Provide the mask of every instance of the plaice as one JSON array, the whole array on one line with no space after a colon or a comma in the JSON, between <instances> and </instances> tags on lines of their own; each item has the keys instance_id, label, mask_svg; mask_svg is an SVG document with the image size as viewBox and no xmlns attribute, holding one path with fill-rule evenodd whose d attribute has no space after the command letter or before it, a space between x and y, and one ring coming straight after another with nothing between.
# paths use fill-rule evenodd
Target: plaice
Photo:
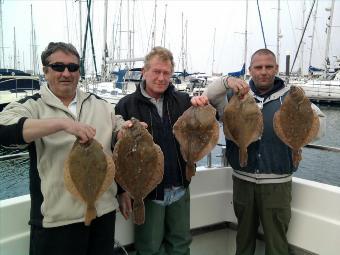
<instances>
[{"instance_id":1,"label":"plaice","mask_svg":"<svg viewBox=\"0 0 340 255\"><path fill-rule=\"evenodd\" d=\"M315 111L312 109L310 100L306 97L302 88L297 86L291 86L290 90L279 110L275 113L273 122L274 130L278 137L293 150L293 163L296 168L302 158L301 153L301 148L311 142L316 136L319 130L320 124L319 119Z\"/></svg>"},{"instance_id":2,"label":"plaice","mask_svg":"<svg viewBox=\"0 0 340 255\"><path fill-rule=\"evenodd\" d=\"M192 106L183 113L178 119L174 125L173 130L174 134L180 145L181 149L181 153L184 159L187 163L186 172L186 177L189 181L195 174L195 163L201 159L211 151L217 144L219 136L219 126L215 116L217 111L210 105L196 107Z\"/></svg>"},{"instance_id":3,"label":"plaice","mask_svg":"<svg viewBox=\"0 0 340 255\"><path fill-rule=\"evenodd\" d=\"M93 139L83 145L76 140L64 165L64 179L66 188L77 198L84 202L87 206L85 216L85 225L90 225L91 221L96 218L97 213L95 206L95 201L107 190L114 180L115 168L112 158L106 155L103 151L102 145L94 139Z\"/></svg>"},{"instance_id":4,"label":"plaice","mask_svg":"<svg viewBox=\"0 0 340 255\"><path fill-rule=\"evenodd\" d=\"M133 204L134 224L144 224L145 212L143 199L162 181L164 170L164 157L160 147L153 142L153 139L149 132L143 127L137 119L132 118L133 127L126 129L122 137L115 146L113 156L117 171L116 176L116 180L123 189L129 193L134 200Z\"/></svg>"},{"instance_id":5,"label":"plaice","mask_svg":"<svg viewBox=\"0 0 340 255\"><path fill-rule=\"evenodd\" d=\"M255 101L252 95L248 93L241 99L237 94L233 95L229 102L225 107L223 117L223 128L225 137L234 142L239 148L239 158L240 166L243 167L247 166L248 157L247 148L251 143L256 141L261 137L263 130L263 120L262 113Z\"/></svg>"}]
</instances>

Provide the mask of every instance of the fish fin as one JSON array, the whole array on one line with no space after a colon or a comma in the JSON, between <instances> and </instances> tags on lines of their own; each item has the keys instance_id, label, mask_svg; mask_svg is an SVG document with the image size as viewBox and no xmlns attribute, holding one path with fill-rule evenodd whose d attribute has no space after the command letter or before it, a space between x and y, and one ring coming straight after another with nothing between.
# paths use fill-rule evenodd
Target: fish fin
<instances>
[{"instance_id":1,"label":"fish fin","mask_svg":"<svg viewBox=\"0 0 340 255\"><path fill-rule=\"evenodd\" d=\"M314 116L313 115L313 120L310 131L309 132L308 136L305 142L307 144L313 141L317 137L320 127L320 122L319 118L315 112L313 112Z\"/></svg>"},{"instance_id":2,"label":"fish fin","mask_svg":"<svg viewBox=\"0 0 340 255\"><path fill-rule=\"evenodd\" d=\"M245 167L247 166L248 156L247 149L245 146L244 148L240 147L239 152L239 162L241 167Z\"/></svg>"},{"instance_id":3,"label":"fish fin","mask_svg":"<svg viewBox=\"0 0 340 255\"><path fill-rule=\"evenodd\" d=\"M107 163L107 170L106 175L99 192L98 193L96 197L97 200L101 195L107 191L112 184L114 180L116 169L115 170L115 165L113 159L109 156L105 154Z\"/></svg>"},{"instance_id":4,"label":"fish fin","mask_svg":"<svg viewBox=\"0 0 340 255\"><path fill-rule=\"evenodd\" d=\"M133 204L133 208L134 222L135 224L140 225L144 223L145 219L145 212L144 203L142 199L140 200L134 200Z\"/></svg>"},{"instance_id":5,"label":"fish fin","mask_svg":"<svg viewBox=\"0 0 340 255\"><path fill-rule=\"evenodd\" d=\"M297 167L302 158L301 154L302 150L300 149L296 150L293 150L292 155L293 159L293 163L294 167Z\"/></svg>"},{"instance_id":6,"label":"fish fin","mask_svg":"<svg viewBox=\"0 0 340 255\"><path fill-rule=\"evenodd\" d=\"M76 187L72 179L70 174L69 159L67 159L64 164L64 182L67 190L76 198L84 202L86 201Z\"/></svg>"},{"instance_id":7,"label":"fish fin","mask_svg":"<svg viewBox=\"0 0 340 255\"><path fill-rule=\"evenodd\" d=\"M94 205L89 205L88 203L87 208L85 216L85 225L88 226L90 225L92 220L96 218L97 214L96 209Z\"/></svg>"},{"instance_id":8,"label":"fish fin","mask_svg":"<svg viewBox=\"0 0 340 255\"><path fill-rule=\"evenodd\" d=\"M192 176L194 176L196 171L195 164L193 163L187 162L186 167L186 178L189 182L191 180Z\"/></svg>"},{"instance_id":9,"label":"fish fin","mask_svg":"<svg viewBox=\"0 0 340 255\"><path fill-rule=\"evenodd\" d=\"M287 138L285 133L280 124L281 120L281 115L279 111L274 114L273 122L273 126L275 134L278 136L280 140L287 144L289 139Z\"/></svg>"}]
</instances>

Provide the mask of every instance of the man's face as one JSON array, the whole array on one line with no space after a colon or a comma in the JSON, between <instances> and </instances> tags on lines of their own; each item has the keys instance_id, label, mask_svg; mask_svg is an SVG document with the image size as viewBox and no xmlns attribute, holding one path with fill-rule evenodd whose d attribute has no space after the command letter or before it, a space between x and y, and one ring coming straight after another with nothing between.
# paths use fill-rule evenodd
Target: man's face
<instances>
[{"instance_id":1,"label":"man's face","mask_svg":"<svg viewBox=\"0 0 340 255\"><path fill-rule=\"evenodd\" d=\"M44 69L45 77L48 83L50 90L59 98L63 101L63 99L72 100L76 94L76 90L78 82L80 77L80 73L79 69L74 72L70 72L67 67L61 72L51 69L53 68L49 66L45 68ZM62 51L56 51L48 57L49 64L78 64L79 66L79 62L76 56L75 56L70 53L65 53Z\"/></svg>"},{"instance_id":2,"label":"man's face","mask_svg":"<svg viewBox=\"0 0 340 255\"><path fill-rule=\"evenodd\" d=\"M148 67L143 69L143 76L146 82L146 92L152 97L157 99L161 97L161 96L169 86L170 79L172 72L172 67L171 62L170 60L166 61L162 61L158 56L154 56L150 61Z\"/></svg>"},{"instance_id":3,"label":"man's face","mask_svg":"<svg viewBox=\"0 0 340 255\"><path fill-rule=\"evenodd\" d=\"M278 70L278 65L277 65L274 57L270 54L258 54L253 57L251 65L249 68L249 72L254 82L256 87L259 91L264 93L270 90L272 87L274 83L275 75L277 74Z\"/></svg>"}]
</instances>

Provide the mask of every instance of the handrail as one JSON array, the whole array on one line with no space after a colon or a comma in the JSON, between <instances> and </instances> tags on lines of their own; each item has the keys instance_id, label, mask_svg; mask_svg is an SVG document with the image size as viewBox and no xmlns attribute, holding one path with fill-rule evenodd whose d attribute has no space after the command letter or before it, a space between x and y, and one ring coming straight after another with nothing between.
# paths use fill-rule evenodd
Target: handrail
<instances>
[{"instance_id":1,"label":"handrail","mask_svg":"<svg viewBox=\"0 0 340 255\"><path fill-rule=\"evenodd\" d=\"M0 79L0 83L4 83L17 80L29 80L36 81L40 82L40 81L39 77L26 76L18 77L19 76L13 77L9 77L7 78L2 76ZM7 79L4 79L5 78Z\"/></svg>"},{"instance_id":2,"label":"handrail","mask_svg":"<svg viewBox=\"0 0 340 255\"><path fill-rule=\"evenodd\" d=\"M340 148L327 146L320 145L314 144L308 144L304 147L309 148L321 150L336 152L340 152Z\"/></svg>"},{"instance_id":3,"label":"handrail","mask_svg":"<svg viewBox=\"0 0 340 255\"><path fill-rule=\"evenodd\" d=\"M327 146L320 145L314 144L309 144L304 147L308 148L320 150L335 152L340 152L340 148ZM216 146L220 146L221 148L221 154L216 155L216 157L220 157L221 158L220 162L221 166L227 166L229 165L228 161L226 157L226 146L227 145L218 143ZM206 160L207 158L207 163L206 167L210 168L212 165L212 163L211 152L207 155Z\"/></svg>"},{"instance_id":4,"label":"handrail","mask_svg":"<svg viewBox=\"0 0 340 255\"><path fill-rule=\"evenodd\" d=\"M0 157L0 161L5 160L17 158L25 158L27 157L28 159L29 153L27 152L21 152L23 153L18 153L6 155L1 155Z\"/></svg>"},{"instance_id":5,"label":"handrail","mask_svg":"<svg viewBox=\"0 0 340 255\"><path fill-rule=\"evenodd\" d=\"M308 148L320 150L336 152L340 152L340 148L327 146L320 145L314 144L309 144L304 147ZM0 161L17 158L28 158L29 154L28 152L21 152L23 153L18 153L6 155L1 155L0 157ZM217 157L221 157L221 162L224 166L228 164L226 161L225 154L225 145L223 144L217 144L217 146L221 146L222 147L222 151L221 155L217 155ZM211 166L211 154L210 152L207 158L208 164L207 164L210 168Z\"/></svg>"}]
</instances>

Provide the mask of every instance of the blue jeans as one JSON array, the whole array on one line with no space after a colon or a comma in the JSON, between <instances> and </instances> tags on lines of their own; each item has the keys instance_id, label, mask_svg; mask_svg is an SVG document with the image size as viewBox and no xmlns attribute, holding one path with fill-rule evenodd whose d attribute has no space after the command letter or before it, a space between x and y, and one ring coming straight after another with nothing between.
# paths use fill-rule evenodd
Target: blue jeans
<instances>
[{"instance_id":1,"label":"blue jeans","mask_svg":"<svg viewBox=\"0 0 340 255\"><path fill-rule=\"evenodd\" d=\"M179 187L166 188L164 191L164 200L153 200L154 203L164 206L168 206L182 198L184 195L186 190L183 186L179 186Z\"/></svg>"}]
</instances>

